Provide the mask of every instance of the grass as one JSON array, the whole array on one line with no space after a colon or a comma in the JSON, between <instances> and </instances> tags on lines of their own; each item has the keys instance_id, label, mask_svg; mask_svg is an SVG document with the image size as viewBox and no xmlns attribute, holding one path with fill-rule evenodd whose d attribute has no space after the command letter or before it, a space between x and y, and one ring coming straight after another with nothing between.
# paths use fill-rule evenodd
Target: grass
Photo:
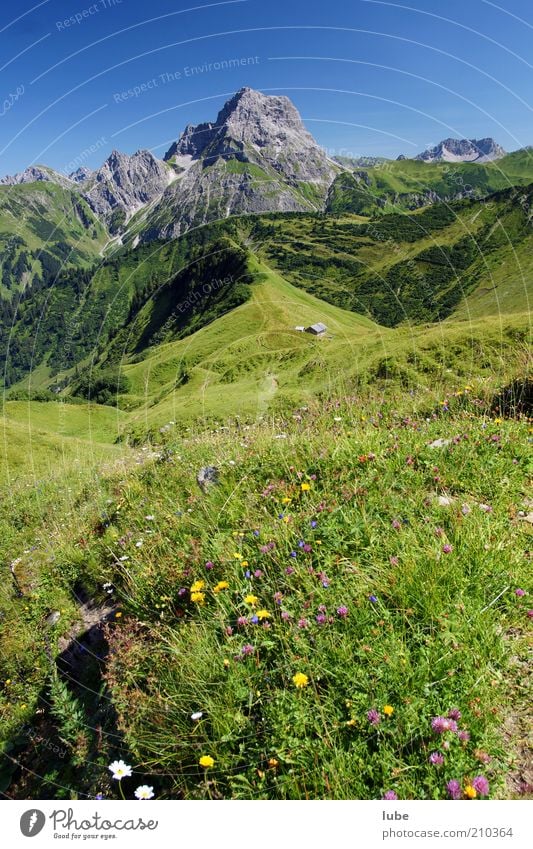
<instances>
[{"instance_id":1,"label":"grass","mask_svg":"<svg viewBox=\"0 0 533 849\"><path fill-rule=\"evenodd\" d=\"M89 798L118 795L107 766L117 757L133 765L134 777L121 785L129 799L138 783L153 786L157 798L336 798L446 798L452 779L463 797L480 774L489 781L491 799L528 795L520 720L526 709L525 661L529 598L531 534L526 497L531 480L531 424L525 419L499 418L492 400L500 387L528 375L531 324L527 306L529 236L513 225L503 243L487 210L477 216L467 203L450 222L437 210L424 219L425 236L414 239L415 222L379 220L385 238L370 238L360 217L278 216L230 222L231 236L252 246L246 260L249 299L186 336L137 350L127 334L114 340L128 388L115 407L73 402L68 387L54 401L4 401L0 542L5 578L0 589L0 792L15 798ZM394 330L317 297L304 273L276 269L282 236L289 255L325 260L322 289L345 286L361 261L387 272L389 264L426 250L454 246L468 227L499 246L485 257L496 289L489 293L483 267L457 312L439 324L405 322ZM138 265L130 255L102 267L89 284L105 301L112 281L129 294L160 286L188 255L188 247L178 242L144 249ZM436 733L431 721L452 711L461 732ZM202 492L195 479L205 465L218 468L218 482ZM319 321L327 323L328 336L318 340L293 328ZM48 364L18 389L51 385ZM90 355L81 364L82 375L95 366ZM67 370L53 376L56 383L74 375Z\"/></svg>"},{"instance_id":2,"label":"grass","mask_svg":"<svg viewBox=\"0 0 533 849\"><path fill-rule=\"evenodd\" d=\"M1 678L0 713L4 738L12 743L11 753L42 778L10 777L14 794L58 797L115 796L106 765L118 755L134 766L134 779L123 782L127 797L140 782L153 785L158 798L378 798L391 789L401 798L445 798L447 781L457 779L463 788L480 773L489 779L491 798L507 798L515 741L502 736L501 724L514 710L511 662L523 654L528 600L514 591L528 586L529 524L519 520L530 471L527 422L489 418L470 390L462 391L437 409L420 398L393 391L385 397L344 397L294 408L285 416L227 421L225 426L175 436L169 428L161 458L133 472L101 478L56 505L48 494L44 531L34 528L17 568L22 596L4 587ZM63 619L46 631L52 649L76 616L74 602L81 583L103 603L106 581L112 584L114 608L106 632L110 655L89 665L95 678L89 690L66 678L62 691L53 681L43 642L43 618L50 609L63 609ZM44 744L28 744L27 727L46 728L47 741L59 740L68 757L54 759ZM433 717L460 710L459 727L470 736L432 732ZM220 482L202 494L194 478L201 465L217 465ZM428 762L432 751L444 754L442 767ZM215 760L207 771L198 764L203 755ZM380 723L372 725L367 714L375 709Z\"/></svg>"}]
</instances>

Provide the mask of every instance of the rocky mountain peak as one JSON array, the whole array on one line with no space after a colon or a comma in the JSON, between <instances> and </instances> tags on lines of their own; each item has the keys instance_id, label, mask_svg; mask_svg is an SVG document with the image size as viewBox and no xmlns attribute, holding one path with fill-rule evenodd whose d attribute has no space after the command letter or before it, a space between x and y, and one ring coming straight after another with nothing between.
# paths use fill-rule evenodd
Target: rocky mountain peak
<instances>
[{"instance_id":1,"label":"rocky mountain peak","mask_svg":"<svg viewBox=\"0 0 533 849\"><path fill-rule=\"evenodd\" d=\"M196 126L188 125L178 140L166 153L164 159L169 160L175 156L190 155L197 158L208 153L212 155L220 155L224 153L224 147L244 148L247 144L259 149L271 146L279 148L284 145L309 146L319 149L311 134L306 129L296 108L287 97L267 95L245 86L229 99L220 110L214 123L202 123Z\"/></svg>"},{"instance_id":2,"label":"rocky mountain peak","mask_svg":"<svg viewBox=\"0 0 533 849\"><path fill-rule=\"evenodd\" d=\"M95 171L83 186L84 196L95 213L106 220L118 210L122 210L126 221L139 209L162 195L163 191L170 183L173 175L171 169L147 150L139 150L131 156L114 149L100 168Z\"/></svg>"},{"instance_id":3,"label":"rocky mountain peak","mask_svg":"<svg viewBox=\"0 0 533 849\"><path fill-rule=\"evenodd\" d=\"M488 137L481 139L460 139L448 138L444 140L415 157L414 159L429 162L439 161L456 162L475 162L480 163L492 161L503 157L507 152L492 138Z\"/></svg>"},{"instance_id":4,"label":"rocky mountain peak","mask_svg":"<svg viewBox=\"0 0 533 849\"><path fill-rule=\"evenodd\" d=\"M47 166L38 165L27 167L24 171L11 175L6 175L0 179L0 185L15 185L39 182L50 182L55 183L64 187L72 187L71 179Z\"/></svg>"}]
</instances>

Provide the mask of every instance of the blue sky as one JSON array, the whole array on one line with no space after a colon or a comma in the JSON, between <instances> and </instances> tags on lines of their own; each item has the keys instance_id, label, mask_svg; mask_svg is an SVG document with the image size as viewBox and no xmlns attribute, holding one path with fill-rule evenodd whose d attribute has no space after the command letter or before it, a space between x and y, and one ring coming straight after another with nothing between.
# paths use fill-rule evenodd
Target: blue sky
<instances>
[{"instance_id":1,"label":"blue sky","mask_svg":"<svg viewBox=\"0 0 533 849\"><path fill-rule=\"evenodd\" d=\"M494 137L509 151L533 142L533 50L533 9L529 0L438 0L307 2L300 0L236 0L225 2L154 0L20 0L15 4L2 4L0 15L0 175L43 161L61 171L78 162L96 168L114 147L130 153L144 147L161 156L187 123L212 120L228 96L243 85L291 97L315 138L333 154L412 155L447 136Z\"/></svg>"}]
</instances>

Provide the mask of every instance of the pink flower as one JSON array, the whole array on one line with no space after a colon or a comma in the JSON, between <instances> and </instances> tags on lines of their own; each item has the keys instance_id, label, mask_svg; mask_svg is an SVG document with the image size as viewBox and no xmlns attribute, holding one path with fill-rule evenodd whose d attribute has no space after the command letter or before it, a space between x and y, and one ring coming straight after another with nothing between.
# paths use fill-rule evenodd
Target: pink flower
<instances>
[{"instance_id":1,"label":"pink flower","mask_svg":"<svg viewBox=\"0 0 533 849\"><path fill-rule=\"evenodd\" d=\"M459 781L452 779L446 785L449 796L452 800L457 800L461 798L461 787Z\"/></svg>"},{"instance_id":2,"label":"pink flower","mask_svg":"<svg viewBox=\"0 0 533 849\"><path fill-rule=\"evenodd\" d=\"M348 608L344 605L337 608L337 615L342 618L346 618L346 617L348 613Z\"/></svg>"},{"instance_id":3,"label":"pink flower","mask_svg":"<svg viewBox=\"0 0 533 849\"><path fill-rule=\"evenodd\" d=\"M434 732L438 734L442 734L448 731L457 732L457 725L456 721L447 717L439 716L433 718L431 725Z\"/></svg>"},{"instance_id":4,"label":"pink flower","mask_svg":"<svg viewBox=\"0 0 533 849\"><path fill-rule=\"evenodd\" d=\"M441 766L444 762L444 757L441 753L436 751L437 752L432 752L429 756L429 763L436 766Z\"/></svg>"},{"instance_id":5,"label":"pink flower","mask_svg":"<svg viewBox=\"0 0 533 849\"><path fill-rule=\"evenodd\" d=\"M442 547L442 549L443 553L447 554L452 552L453 548L451 544L447 543Z\"/></svg>"},{"instance_id":6,"label":"pink flower","mask_svg":"<svg viewBox=\"0 0 533 849\"><path fill-rule=\"evenodd\" d=\"M518 597L522 597L526 594L524 590L520 588L517 588L515 591L515 595Z\"/></svg>"},{"instance_id":7,"label":"pink flower","mask_svg":"<svg viewBox=\"0 0 533 849\"><path fill-rule=\"evenodd\" d=\"M381 719L380 715L377 710L372 709L367 712L367 718L370 724L376 726L380 724Z\"/></svg>"},{"instance_id":8,"label":"pink flower","mask_svg":"<svg viewBox=\"0 0 533 849\"><path fill-rule=\"evenodd\" d=\"M486 778L482 775L478 775L472 780L472 785L479 795L483 796L487 796L489 793L489 784Z\"/></svg>"},{"instance_id":9,"label":"pink flower","mask_svg":"<svg viewBox=\"0 0 533 849\"><path fill-rule=\"evenodd\" d=\"M398 800L398 796L393 790L389 790L384 793L384 794L382 798L384 800Z\"/></svg>"},{"instance_id":10,"label":"pink flower","mask_svg":"<svg viewBox=\"0 0 533 849\"><path fill-rule=\"evenodd\" d=\"M452 719L457 721L461 719L461 712L458 708L453 708L448 711L448 718Z\"/></svg>"}]
</instances>

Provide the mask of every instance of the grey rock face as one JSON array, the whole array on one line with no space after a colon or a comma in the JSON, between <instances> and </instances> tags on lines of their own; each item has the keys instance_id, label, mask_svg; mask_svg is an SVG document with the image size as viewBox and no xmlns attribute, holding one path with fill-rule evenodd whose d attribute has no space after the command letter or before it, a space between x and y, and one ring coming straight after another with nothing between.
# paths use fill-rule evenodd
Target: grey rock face
<instances>
[{"instance_id":1,"label":"grey rock face","mask_svg":"<svg viewBox=\"0 0 533 849\"><path fill-rule=\"evenodd\" d=\"M45 166L29 166L25 170L14 175L6 175L0 179L0 185L16 185L37 182L52 182L67 188L72 188L72 183L69 178L52 169Z\"/></svg>"},{"instance_id":2,"label":"grey rock face","mask_svg":"<svg viewBox=\"0 0 533 849\"><path fill-rule=\"evenodd\" d=\"M73 182L78 183L84 183L92 176L93 172L89 169L84 166L81 166L76 170L70 173L69 177Z\"/></svg>"},{"instance_id":3,"label":"grey rock face","mask_svg":"<svg viewBox=\"0 0 533 849\"><path fill-rule=\"evenodd\" d=\"M491 138L477 139L457 139L449 138L442 141L437 145L416 156L415 159L430 162L440 161L455 162L475 162L480 163L492 161L503 157L507 152Z\"/></svg>"},{"instance_id":4,"label":"grey rock face","mask_svg":"<svg viewBox=\"0 0 533 849\"><path fill-rule=\"evenodd\" d=\"M281 96L269 96L245 87L235 94L220 111L215 122L189 126L166 153L165 160L181 165L187 159L186 167L182 177L167 189L150 216L144 238L173 238L193 226L230 215L274 211L301 211L323 208L328 189L339 167L331 161L306 129L297 110L288 98Z\"/></svg>"},{"instance_id":5,"label":"grey rock face","mask_svg":"<svg viewBox=\"0 0 533 849\"><path fill-rule=\"evenodd\" d=\"M123 209L126 219L140 208L160 197L174 176L173 170L155 157L148 150L141 150L130 156L114 150L100 169L94 172L89 180L83 183L83 196L97 216L107 221L115 210Z\"/></svg>"}]
</instances>

